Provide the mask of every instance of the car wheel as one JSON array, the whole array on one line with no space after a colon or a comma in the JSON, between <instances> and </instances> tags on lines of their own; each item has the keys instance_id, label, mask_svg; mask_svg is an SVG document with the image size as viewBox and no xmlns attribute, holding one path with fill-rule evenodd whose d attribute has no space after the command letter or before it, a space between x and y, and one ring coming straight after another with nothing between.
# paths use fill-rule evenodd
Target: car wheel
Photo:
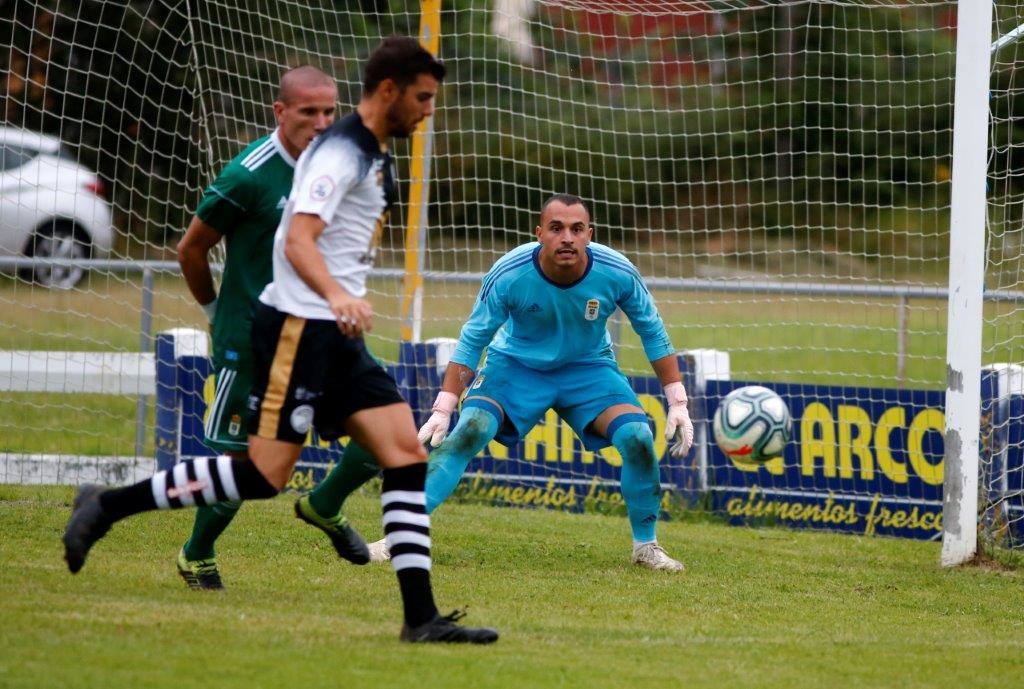
<instances>
[{"instance_id":1,"label":"car wheel","mask_svg":"<svg viewBox=\"0 0 1024 689\"><path fill-rule=\"evenodd\" d=\"M83 234L76 230L76 225L64 222L54 222L39 229L30 242L25 253L27 257L59 259L84 259L89 257L89 243L83 240ZM73 289L83 278L86 270L80 266L41 266L29 270L27 275L23 276L44 287L56 289Z\"/></svg>"}]
</instances>

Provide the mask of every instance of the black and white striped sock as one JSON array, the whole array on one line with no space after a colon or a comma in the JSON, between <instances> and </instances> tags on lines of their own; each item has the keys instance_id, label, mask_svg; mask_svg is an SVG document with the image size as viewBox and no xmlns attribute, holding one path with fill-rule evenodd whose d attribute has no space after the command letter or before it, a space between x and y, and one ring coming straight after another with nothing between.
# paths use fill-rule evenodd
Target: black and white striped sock
<instances>
[{"instance_id":1,"label":"black and white striped sock","mask_svg":"<svg viewBox=\"0 0 1024 689\"><path fill-rule=\"evenodd\" d=\"M431 557L430 518L426 511L424 487L427 466L424 462L398 468L384 469L381 501L384 532L393 567L398 578L403 601L406 625L416 627L434 618L438 613L433 597L430 579Z\"/></svg>"},{"instance_id":2,"label":"black and white striped sock","mask_svg":"<svg viewBox=\"0 0 1024 689\"><path fill-rule=\"evenodd\" d=\"M104 513L116 520L144 511L210 505L223 501L257 499L273 497L279 492L262 475L250 459L234 459L226 455L214 457L204 457L179 462L172 469L158 472L149 479L130 486L105 491L100 498Z\"/></svg>"},{"instance_id":3,"label":"black and white striped sock","mask_svg":"<svg viewBox=\"0 0 1024 689\"><path fill-rule=\"evenodd\" d=\"M223 455L215 458L202 458L178 463L171 470L159 472L151 478L151 489L155 503L159 509L171 509L189 506L203 506L226 500L241 500L235 481L230 457Z\"/></svg>"}]
</instances>

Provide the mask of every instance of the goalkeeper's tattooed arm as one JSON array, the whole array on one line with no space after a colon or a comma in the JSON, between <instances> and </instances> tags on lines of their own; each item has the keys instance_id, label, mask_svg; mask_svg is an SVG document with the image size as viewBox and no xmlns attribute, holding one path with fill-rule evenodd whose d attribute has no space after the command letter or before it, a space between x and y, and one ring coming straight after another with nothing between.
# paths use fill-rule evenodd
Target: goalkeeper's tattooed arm
<instances>
[{"instance_id":1,"label":"goalkeeper's tattooed arm","mask_svg":"<svg viewBox=\"0 0 1024 689\"><path fill-rule=\"evenodd\" d=\"M454 395L458 398L473 379L474 375L474 371L468 367L454 362L450 362L446 370L441 389Z\"/></svg>"},{"instance_id":2,"label":"goalkeeper's tattooed arm","mask_svg":"<svg viewBox=\"0 0 1024 689\"><path fill-rule=\"evenodd\" d=\"M673 383L679 383L682 379L676 355L672 354L652 361L651 365L663 388Z\"/></svg>"}]
</instances>

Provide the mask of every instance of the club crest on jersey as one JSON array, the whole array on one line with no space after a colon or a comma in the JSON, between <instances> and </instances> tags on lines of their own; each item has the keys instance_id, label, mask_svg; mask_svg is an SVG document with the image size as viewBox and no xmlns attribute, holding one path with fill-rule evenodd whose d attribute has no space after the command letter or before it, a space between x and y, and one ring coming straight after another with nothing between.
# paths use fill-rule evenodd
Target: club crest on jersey
<instances>
[{"instance_id":1,"label":"club crest on jersey","mask_svg":"<svg viewBox=\"0 0 1024 689\"><path fill-rule=\"evenodd\" d=\"M332 179L328 175L323 175L312 182L310 189L310 198L315 201L322 201L328 198L334 190L335 185Z\"/></svg>"},{"instance_id":2,"label":"club crest on jersey","mask_svg":"<svg viewBox=\"0 0 1024 689\"><path fill-rule=\"evenodd\" d=\"M314 413L314 408L307 404L296 407L292 412L290 416L290 423L294 431L298 433L306 433L312 424Z\"/></svg>"},{"instance_id":3,"label":"club crest on jersey","mask_svg":"<svg viewBox=\"0 0 1024 689\"><path fill-rule=\"evenodd\" d=\"M592 321L597 320L600 312L600 303L598 299L594 298L587 301L584 314L585 320Z\"/></svg>"}]
</instances>

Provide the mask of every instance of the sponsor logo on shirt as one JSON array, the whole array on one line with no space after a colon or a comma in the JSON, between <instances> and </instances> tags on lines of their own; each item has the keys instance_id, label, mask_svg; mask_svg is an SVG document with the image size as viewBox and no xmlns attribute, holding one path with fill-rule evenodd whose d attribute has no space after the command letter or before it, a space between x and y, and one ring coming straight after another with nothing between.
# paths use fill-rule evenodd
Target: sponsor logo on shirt
<instances>
[{"instance_id":1,"label":"sponsor logo on shirt","mask_svg":"<svg viewBox=\"0 0 1024 689\"><path fill-rule=\"evenodd\" d=\"M315 201L322 201L328 198L334 190L335 185L332 179L328 175L323 175L312 182L310 189L310 198Z\"/></svg>"},{"instance_id":2,"label":"sponsor logo on shirt","mask_svg":"<svg viewBox=\"0 0 1024 689\"><path fill-rule=\"evenodd\" d=\"M311 391L301 386L296 388L294 395L295 399L299 401L308 401L316 399L319 393L315 391Z\"/></svg>"},{"instance_id":3,"label":"sponsor logo on shirt","mask_svg":"<svg viewBox=\"0 0 1024 689\"><path fill-rule=\"evenodd\" d=\"M600 310L600 303L598 299L594 298L587 301L584 314L585 320L592 321L597 320Z\"/></svg>"}]
</instances>

